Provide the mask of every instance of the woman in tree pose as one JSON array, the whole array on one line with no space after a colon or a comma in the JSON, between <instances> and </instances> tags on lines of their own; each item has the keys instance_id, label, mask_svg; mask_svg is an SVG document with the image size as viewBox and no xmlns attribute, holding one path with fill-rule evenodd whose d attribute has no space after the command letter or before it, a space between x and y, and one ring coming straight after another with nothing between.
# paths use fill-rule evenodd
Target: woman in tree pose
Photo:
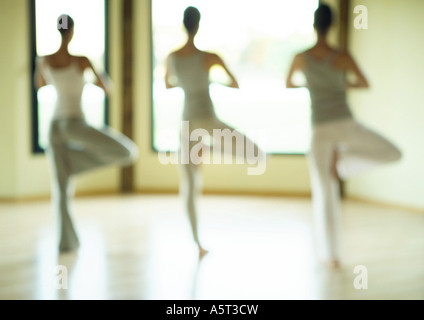
<instances>
[{"instance_id":1,"label":"woman in tree pose","mask_svg":"<svg viewBox=\"0 0 424 320\"><path fill-rule=\"evenodd\" d=\"M59 252L73 251L79 247L79 240L71 217L70 200L73 194L70 184L72 177L83 172L91 171L98 168L111 165L128 166L134 163L138 156L138 148L130 139L109 127L98 130L87 124L82 110L81 99L85 83L83 75L85 70L91 70L96 78L96 85L103 89L106 95L110 95L110 81L98 74L87 57L70 55L68 48L74 34L74 21L69 15L61 15L58 19L58 30L61 35L62 42L57 52L49 56L39 57L35 77L37 89L49 84L53 85L57 92L57 100L49 131L49 145L46 151L50 160L53 176L53 192L59 225Z\"/></svg>"},{"instance_id":2,"label":"woman in tree pose","mask_svg":"<svg viewBox=\"0 0 424 320\"><path fill-rule=\"evenodd\" d=\"M304 73L311 98L312 116L312 138L310 150L308 157L310 170L314 209L314 213L320 257L334 267L339 265L340 254L338 246L339 242L340 202L339 179L344 179L379 165L396 161L401 158L401 153L394 145L380 135L365 127L355 120L349 108L346 98L346 88L368 88L368 82L352 57L346 50L342 51L331 47L327 41L327 35L333 20L333 15L329 5L321 4L315 12L314 27L317 33L317 42L313 47L296 55L292 63L287 79L286 88L297 88L293 80L294 73L299 71ZM345 75L348 72L354 73L355 78L354 82L347 82Z\"/></svg>"},{"instance_id":3,"label":"woman in tree pose","mask_svg":"<svg viewBox=\"0 0 424 320\"><path fill-rule=\"evenodd\" d=\"M199 142L190 140L190 136L193 131L200 128L208 132L212 138L214 129L219 129L231 134L233 139L231 151L234 155L237 149L236 141L242 141L244 150L253 150L254 154L265 157L264 153L250 140L240 133L218 119L215 113L209 90L209 70L216 65L222 67L230 78L230 82L226 85L232 88L240 88L237 81L224 62L217 54L199 50L195 45L194 41L199 29L201 15L196 7L189 7L185 9L183 22L188 36L186 44L180 49L168 55L165 79L167 89L179 86L184 90L185 98L183 120L189 122L188 136L181 135L181 151L182 159L181 170L181 189L184 196L194 239L199 249L199 253L202 257L207 251L202 246L199 238L196 205L196 196L201 190L201 178L199 174L199 161L193 158L192 151L194 146ZM189 155L189 159L185 159L184 155Z\"/></svg>"}]
</instances>

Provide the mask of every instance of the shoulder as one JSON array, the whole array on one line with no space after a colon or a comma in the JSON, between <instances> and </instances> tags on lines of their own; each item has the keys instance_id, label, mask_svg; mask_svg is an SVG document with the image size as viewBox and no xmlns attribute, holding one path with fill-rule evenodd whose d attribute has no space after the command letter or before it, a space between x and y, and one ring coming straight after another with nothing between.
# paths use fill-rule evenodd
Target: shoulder
<instances>
[{"instance_id":1,"label":"shoulder","mask_svg":"<svg viewBox=\"0 0 424 320\"><path fill-rule=\"evenodd\" d=\"M344 61L344 62L351 61L353 60L352 56L348 50L346 49L333 49L333 53L334 57L335 60Z\"/></svg>"},{"instance_id":2,"label":"shoulder","mask_svg":"<svg viewBox=\"0 0 424 320\"><path fill-rule=\"evenodd\" d=\"M309 50L308 50L301 52L295 55L294 60L299 61L304 61L309 53Z\"/></svg>"},{"instance_id":3,"label":"shoulder","mask_svg":"<svg viewBox=\"0 0 424 320\"><path fill-rule=\"evenodd\" d=\"M176 50L171 52L170 52L167 57L168 58L174 57L174 56L178 55L178 53L182 50Z\"/></svg>"},{"instance_id":4,"label":"shoulder","mask_svg":"<svg viewBox=\"0 0 424 320\"><path fill-rule=\"evenodd\" d=\"M346 61L353 60L352 56L348 50L344 49L335 49L334 52L336 59L343 60L341 61Z\"/></svg>"},{"instance_id":5,"label":"shoulder","mask_svg":"<svg viewBox=\"0 0 424 320\"><path fill-rule=\"evenodd\" d=\"M170 52L166 58L166 62L168 63L172 63L179 57L183 57L185 55L183 50L181 49L180 49Z\"/></svg>"},{"instance_id":6,"label":"shoulder","mask_svg":"<svg viewBox=\"0 0 424 320\"><path fill-rule=\"evenodd\" d=\"M174 52L169 53L167 57L166 58L165 62L168 69L173 69L176 63L177 51L172 51Z\"/></svg>"},{"instance_id":7,"label":"shoulder","mask_svg":"<svg viewBox=\"0 0 424 320\"><path fill-rule=\"evenodd\" d=\"M52 55L46 55L44 56L37 56L36 61L36 63L40 66L44 66L49 63L50 63L51 59L52 59Z\"/></svg>"},{"instance_id":8,"label":"shoulder","mask_svg":"<svg viewBox=\"0 0 424 320\"><path fill-rule=\"evenodd\" d=\"M306 64L306 58L308 54L309 50L305 50L307 51L300 52L295 55L293 59L292 64L293 68L302 69Z\"/></svg>"},{"instance_id":9,"label":"shoulder","mask_svg":"<svg viewBox=\"0 0 424 320\"><path fill-rule=\"evenodd\" d=\"M92 67L91 61L90 61L88 57L84 56L74 56L73 58L75 62L79 65L81 69L84 69Z\"/></svg>"},{"instance_id":10,"label":"shoulder","mask_svg":"<svg viewBox=\"0 0 424 320\"><path fill-rule=\"evenodd\" d=\"M313 51L313 48L308 48L310 49L307 49L298 53L297 56L305 56L313 53L314 49Z\"/></svg>"},{"instance_id":11,"label":"shoulder","mask_svg":"<svg viewBox=\"0 0 424 320\"><path fill-rule=\"evenodd\" d=\"M168 62L175 58L178 54L178 51L174 51L170 53L169 53L166 59Z\"/></svg>"},{"instance_id":12,"label":"shoulder","mask_svg":"<svg viewBox=\"0 0 424 320\"><path fill-rule=\"evenodd\" d=\"M204 55L206 61L211 63L214 64L223 64L223 60L218 54L211 52L202 51L202 52Z\"/></svg>"},{"instance_id":13,"label":"shoulder","mask_svg":"<svg viewBox=\"0 0 424 320\"><path fill-rule=\"evenodd\" d=\"M203 54L207 57L214 59L221 59L221 57L216 53L212 52L202 51Z\"/></svg>"},{"instance_id":14,"label":"shoulder","mask_svg":"<svg viewBox=\"0 0 424 320\"><path fill-rule=\"evenodd\" d=\"M171 58L179 56L183 56L187 54L187 51L185 47L180 47L182 48L175 49L175 50L170 52L168 56L168 58Z\"/></svg>"},{"instance_id":15,"label":"shoulder","mask_svg":"<svg viewBox=\"0 0 424 320\"><path fill-rule=\"evenodd\" d=\"M316 47L311 47L307 49L306 49L303 51L299 52L296 56L297 57L300 59L304 59L309 56L313 56L314 55L316 51Z\"/></svg>"},{"instance_id":16,"label":"shoulder","mask_svg":"<svg viewBox=\"0 0 424 320\"><path fill-rule=\"evenodd\" d=\"M53 61L53 55L46 55L44 56L37 56L35 62L36 69L42 74L52 65L53 65L52 59Z\"/></svg>"},{"instance_id":17,"label":"shoulder","mask_svg":"<svg viewBox=\"0 0 424 320\"><path fill-rule=\"evenodd\" d=\"M351 66L355 63L354 60L354 59L348 50L342 49L340 50L335 50L335 57L334 61L335 65L343 68L347 68Z\"/></svg>"},{"instance_id":18,"label":"shoulder","mask_svg":"<svg viewBox=\"0 0 424 320\"><path fill-rule=\"evenodd\" d=\"M37 56L37 60L41 62L44 62L50 59L51 59L52 55L46 55L42 56Z\"/></svg>"}]
</instances>

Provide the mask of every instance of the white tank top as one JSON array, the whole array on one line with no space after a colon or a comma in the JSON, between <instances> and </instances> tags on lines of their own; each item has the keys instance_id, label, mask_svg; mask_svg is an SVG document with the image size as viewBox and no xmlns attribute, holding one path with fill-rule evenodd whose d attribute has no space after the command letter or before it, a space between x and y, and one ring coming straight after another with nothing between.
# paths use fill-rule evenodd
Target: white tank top
<instances>
[{"instance_id":1,"label":"white tank top","mask_svg":"<svg viewBox=\"0 0 424 320\"><path fill-rule=\"evenodd\" d=\"M209 71L205 70L204 63L205 56L203 52L198 52L188 56L178 56L175 54L171 55L171 67L176 75L177 76L179 85L183 88L185 95L185 99L183 117L184 120L191 120L199 118L208 118L214 116L215 114L209 91Z\"/></svg>"},{"instance_id":2,"label":"white tank top","mask_svg":"<svg viewBox=\"0 0 424 320\"><path fill-rule=\"evenodd\" d=\"M55 87L57 94L57 99L55 109L53 116L53 120L75 118L84 118L81 102L82 95L85 84L83 73L80 69L77 63L73 62L69 66L62 68L52 68L49 64L45 64L46 68L44 73L47 83L52 85Z\"/></svg>"}]
</instances>

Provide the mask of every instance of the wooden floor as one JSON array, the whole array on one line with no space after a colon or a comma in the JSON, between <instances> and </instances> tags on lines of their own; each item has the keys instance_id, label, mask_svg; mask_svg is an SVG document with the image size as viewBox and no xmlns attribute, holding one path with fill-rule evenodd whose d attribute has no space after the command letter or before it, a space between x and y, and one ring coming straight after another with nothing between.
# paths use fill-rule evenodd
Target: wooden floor
<instances>
[{"instance_id":1,"label":"wooden floor","mask_svg":"<svg viewBox=\"0 0 424 320\"><path fill-rule=\"evenodd\" d=\"M354 202L345 202L343 206L343 260L341 269L336 271L328 269L316 263L314 256L314 243L311 230L311 204L309 199L219 196L203 196L200 202L200 223L201 235L210 253L200 262L191 239L188 223L180 199L175 195L124 196L77 198L73 204L75 219L82 245L78 253L59 255L56 250L56 224L48 201L0 204L0 299L38 300L51 299L102 299L181 300L210 299L214 300L344 299L424 299L424 214L410 212ZM355 289L354 282L357 275L368 276L368 290ZM366 273L354 274L355 266L366 266Z\"/></svg>"}]
</instances>

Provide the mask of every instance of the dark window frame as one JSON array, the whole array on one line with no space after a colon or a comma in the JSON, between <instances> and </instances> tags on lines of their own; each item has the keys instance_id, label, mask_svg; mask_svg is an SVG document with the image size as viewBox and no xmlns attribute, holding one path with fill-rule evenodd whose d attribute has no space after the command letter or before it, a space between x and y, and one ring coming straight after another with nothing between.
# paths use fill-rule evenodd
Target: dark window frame
<instances>
[{"instance_id":1,"label":"dark window frame","mask_svg":"<svg viewBox=\"0 0 424 320\"><path fill-rule=\"evenodd\" d=\"M45 150L39 145L39 133L38 102L37 91L35 88L35 82L34 75L36 66L37 50L36 43L37 45L36 28L36 0L29 0L30 42L31 72L31 127L31 138L32 154L44 154ZM105 4L105 48L104 61L105 73L109 72L109 6L109 0L104 0ZM104 106L105 110L104 117L104 122L107 126L109 123L109 100L106 96Z\"/></svg>"}]
</instances>

